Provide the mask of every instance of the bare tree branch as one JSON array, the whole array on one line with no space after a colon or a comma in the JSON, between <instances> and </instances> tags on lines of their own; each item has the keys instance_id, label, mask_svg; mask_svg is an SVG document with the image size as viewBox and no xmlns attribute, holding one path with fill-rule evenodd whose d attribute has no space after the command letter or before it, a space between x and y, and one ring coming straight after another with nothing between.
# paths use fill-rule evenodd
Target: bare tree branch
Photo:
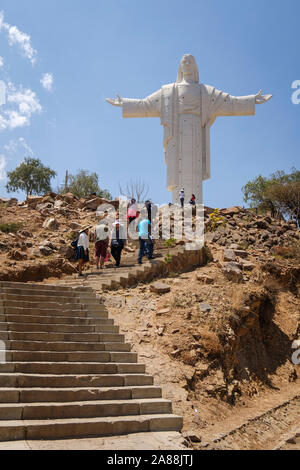
<instances>
[{"instance_id":1,"label":"bare tree branch","mask_svg":"<svg viewBox=\"0 0 300 470\"><path fill-rule=\"evenodd\" d=\"M120 194L125 196L130 199L135 198L138 203L143 202L145 201L148 195L149 191L149 185L144 182L144 181L140 179L136 180L130 180L130 181L126 183L126 186L123 191L123 189L119 182L119 188Z\"/></svg>"}]
</instances>

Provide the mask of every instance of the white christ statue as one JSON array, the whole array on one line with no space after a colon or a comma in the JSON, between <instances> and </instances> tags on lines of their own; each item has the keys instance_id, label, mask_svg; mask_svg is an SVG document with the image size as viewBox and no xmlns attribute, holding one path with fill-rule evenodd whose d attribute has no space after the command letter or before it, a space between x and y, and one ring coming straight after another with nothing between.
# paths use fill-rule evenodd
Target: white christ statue
<instances>
[{"instance_id":1,"label":"white christ statue","mask_svg":"<svg viewBox=\"0 0 300 470\"><path fill-rule=\"evenodd\" d=\"M172 194L173 203L179 203L179 193L183 189L188 199L194 193L197 204L202 204L202 182L210 177L210 128L218 116L246 116L255 114L255 105L268 101L273 95L262 95L261 91L254 95L236 97L210 86L199 83L199 74L195 59L192 55L184 55L181 60L176 83L165 85L159 90L144 99L136 99L120 98L119 94L116 99L105 99L112 105L122 107L124 118L139 117L159 117L164 128L164 141L165 163L167 167L167 188Z\"/></svg>"}]
</instances>

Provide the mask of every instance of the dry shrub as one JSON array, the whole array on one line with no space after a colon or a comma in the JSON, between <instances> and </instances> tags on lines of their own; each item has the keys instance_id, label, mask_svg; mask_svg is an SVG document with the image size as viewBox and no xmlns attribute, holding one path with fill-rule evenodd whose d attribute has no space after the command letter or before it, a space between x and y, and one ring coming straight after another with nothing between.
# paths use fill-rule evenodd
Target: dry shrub
<instances>
[{"instance_id":1,"label":"dry shrub","mask_svg":"<svg viewBox=\"0 0 300 470\"><path fill-rule=\"evenodd\" d=\"M299 240L290 246L276 246L273 248L273 252L275 256L286 259L293 259L298 261L299 263L300 259L300 242Z\"/></svg>"},{"instance_id":2,"label":"dry shrub","mask_svg":"<svg viewBox=\"0 0 300 470\"><path fill-rule=\"evenodd\" d=\"M199 332L200 336L200 344L202 347L204 351L203 352L205 356L218 356L222 354L223 348L217 335L217 334L211 331L203 329L202 328Z\"/></svg>"},{"instance_id":3,"label":"dry shrub","mask_svg":"<svg viewBox=\"0 0 300 470\"><path fill-rule=\"evenodd\" d=\"M185 364L193 366L195 365L198 359L198 356L195 350L186 350L181 353L181 359Z\"/></svg>"}]
</instances>

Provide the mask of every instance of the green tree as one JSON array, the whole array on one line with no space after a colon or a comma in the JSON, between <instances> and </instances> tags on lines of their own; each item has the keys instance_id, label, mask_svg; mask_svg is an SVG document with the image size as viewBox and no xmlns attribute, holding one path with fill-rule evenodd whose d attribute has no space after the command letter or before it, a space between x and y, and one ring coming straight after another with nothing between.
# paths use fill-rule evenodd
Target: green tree
<instances>
[{"instance_id":1,"label":"green tree","mask_svg":"<svg viewBox=\"0 0 300 470\"><path fill-rule=\"evenodd\" d=\"M95 194L96 196L110 200L112 199L112 197L108 190L103 190L99 187L98 176L96 173L90 173L85 170L81 170L75 175L69 174L68 181L62 190L64 192L68 191L72 193L79 198L81 198Z\"/></svg>"},{"instance_id":2,"label":"green tree","mask_svg":"<svg viewBox=\"0 0 300 470\"><path fill-rule=\"evenodd\" d=\"M56 172L48 167L44 166L39 159L27 157L16 169L8 173L8 181L6 188L8 192L22 191L26 192L26 196L35 194L36 195L40 195L45 194L51 191L51 187L50 182L52 178L56 176Z\"/></svg>"},{"instance_id":3,"label":"green tree","mask_svg":"<svg viewBox=\"0 0 300 470\"><path fill-rule=\"evenodd\" d=\"M278 197L275 197L274 189L276 186L279 194L279 187L290 184L300 182L300 172L294 168L292 168L291 173L287 174L282 170L272 173L268 178L260 175L247 183L242 189L244 196L244 202L250 202L250 207L255 208L262 212L270 211L273 217L276 212L284 213L288 212L283 209L283 205L279 201Z\"/></svg>"},{"instance_id":4,"label":"green tree","mask_svg":"<svg viewBox=\"0 0 300 470\"><path fill-rule=\"evenodd\" d=\"M269 196L273 201L276 206L277 206L281 213L296 221L299 227L300 225L300 181L291 180L293 181L286 181L278 183L271 185L268 191Z\"/></svg>"}]
</instances>

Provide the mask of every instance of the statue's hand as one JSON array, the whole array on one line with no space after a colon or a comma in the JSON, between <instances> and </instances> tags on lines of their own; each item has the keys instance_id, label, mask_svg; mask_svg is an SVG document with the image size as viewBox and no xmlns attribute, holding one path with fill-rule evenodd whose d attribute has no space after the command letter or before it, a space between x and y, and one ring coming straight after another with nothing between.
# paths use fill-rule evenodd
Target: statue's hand
<instances>
[{"instance_id":1,"label":"statue's hand","mask_svg":"<svg viewBox=\"0 0 300 470\"><path fill-rule=\"evenodd\" d=\"M260 90L255 96L255 103L258 104L262 104L268 101L272 98L273 95L269 94L270 95L262 95L262 90Z\"/></svg>"},{"instance_id":2,"label":"statue's hand","mask_svg":"<svg viewBox=\"0 0 300 470\"><path fill-rule=\"evenodd\" d=\"M123 102L121 98L118 94L116 94L117 98L118 99L113 99L107 98L106 101L114 106L122 107Z\"/></svg>"}]
</instances>

